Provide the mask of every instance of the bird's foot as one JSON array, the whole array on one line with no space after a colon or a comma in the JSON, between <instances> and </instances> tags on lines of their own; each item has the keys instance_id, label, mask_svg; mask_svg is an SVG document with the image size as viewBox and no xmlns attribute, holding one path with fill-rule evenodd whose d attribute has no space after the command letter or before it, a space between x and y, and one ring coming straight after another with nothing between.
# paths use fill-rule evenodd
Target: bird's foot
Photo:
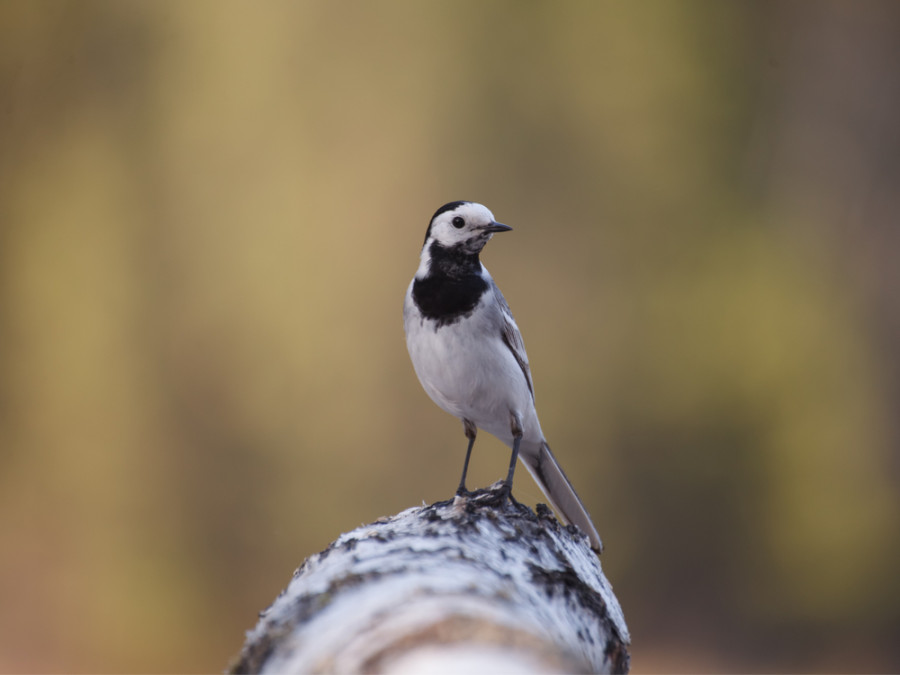
<instances>
[{"instance_id":1,"label":"bird's foot","mask_svg":"<svg viewBox=\"0 0 900 675\"><path fill-rule=\"evenodd\" d=\"M500 505L503 506L508 502L517 508L522 505L513 497L511 490L511 486L508 482L504 481L498 491L498 495L500 499Z\"/></svg>"},{"instance_id":2,"label":"bird's foot","mask_svg":"<svg viewBox=\"0 0 900 675\"><path fill-rule=\"evenodd\" d=\"M510 488L507 495L509 500L512 505L518 509L527 508L524 505L517 501L512 494Z\"/></svg>"}]
</instances>

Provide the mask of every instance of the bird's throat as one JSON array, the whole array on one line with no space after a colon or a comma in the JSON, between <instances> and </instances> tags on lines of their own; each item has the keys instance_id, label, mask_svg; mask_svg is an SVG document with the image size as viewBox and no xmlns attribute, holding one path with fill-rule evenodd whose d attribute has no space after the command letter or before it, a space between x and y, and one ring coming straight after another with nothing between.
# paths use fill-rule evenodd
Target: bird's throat
<instances>
[{"instance_id":1,"label":"bird's throat","mask_svg":"<svg viewBox=\"0 0 900 675\"><path fill-rule=\"evenodd\" d=\"M428 273L423 277L417 277L414 282L412 292L413 299L424 318L434 320L436 328L451 324L471 314L488 288L488 284L481 274L481 265L477 254L471 254L455 249L449 249L434 243L429 248L430 262Z\"/></svg>"},{"instance_id":2,"label":"bird's throat","mask_svg":"<svg viewBox=\"0 0 900 675\"><path fill-rule=\"evenodd\" d=\"M427 249L430 261L429 268L429 275L443 275L451 278L472 275L480 276L481 265L478 252L468 252L463 246L445 247L436 242L432 242Z\"/></svg>"}]
</instances>

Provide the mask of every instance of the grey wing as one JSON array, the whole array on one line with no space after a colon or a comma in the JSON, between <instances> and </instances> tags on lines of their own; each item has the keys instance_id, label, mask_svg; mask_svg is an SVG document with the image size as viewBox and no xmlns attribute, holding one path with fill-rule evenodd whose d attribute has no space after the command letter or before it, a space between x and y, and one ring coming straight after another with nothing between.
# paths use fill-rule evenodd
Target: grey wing
<instances>
[{"instance_id":1,"label":"grey wing","mask_svg":"<svg viewBox=\"0 0 900 675\"><path fill-rule=\"evenodd\" d=\"M533 400L534 394L532 378L523 339L509 307L499 287L493 284L493 289L501 310L502 323L501 336L504 343L510 350L522 371Z\"/></svg>"}]
</instances>

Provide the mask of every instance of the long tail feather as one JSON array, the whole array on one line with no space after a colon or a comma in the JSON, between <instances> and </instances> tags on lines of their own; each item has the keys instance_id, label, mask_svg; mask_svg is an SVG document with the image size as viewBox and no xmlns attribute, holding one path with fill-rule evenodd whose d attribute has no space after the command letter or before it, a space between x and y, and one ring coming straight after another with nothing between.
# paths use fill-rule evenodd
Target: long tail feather
<instances>
[{"instance_id":1,"label":"long tail feather","mask_svg":"<svg viewBox=\"0 0 900 675\"><path fill-rule=\"evenodd\" d=\"M522 453L520 457L528 470L543 492L554 509L561 514L566 521L575 525L589 537L593 549L598 553L602 551L602 541L586 509L547 444L543 441L537 453Z\"/></svg>"}]
</instances>

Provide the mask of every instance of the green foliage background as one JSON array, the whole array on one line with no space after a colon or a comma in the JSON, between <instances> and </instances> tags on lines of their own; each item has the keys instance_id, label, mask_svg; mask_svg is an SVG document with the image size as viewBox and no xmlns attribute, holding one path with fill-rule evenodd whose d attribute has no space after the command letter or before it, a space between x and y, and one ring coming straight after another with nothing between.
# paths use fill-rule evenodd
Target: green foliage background
<instances>
[{"instance_id":1,"label":"green foliage background","mask_svg":"<svg viewBox=\"0 0 900 675\"><path fill-rule=\"evenodd\" d=\"M466 447L460 425L432 405L417 383L405 351L400 310L430 213L447 200L481 200L516 231L492 242L482 256L509 299L528 344L544 431L592 513L607 547L602 560L631 625L634 671L891 670L898 669L900 482L897 235L900 6L894 3L596 2L190 2L6 0L0 14L0 671L218 671L238 651L247 630L301 561L350 528L416 504L449 497ZM497 441L482 437L474 453L473 486L502 476L508 454ZM516 497L532 505L543 498L522 472Z\"/></svg>"}]
</instances>

